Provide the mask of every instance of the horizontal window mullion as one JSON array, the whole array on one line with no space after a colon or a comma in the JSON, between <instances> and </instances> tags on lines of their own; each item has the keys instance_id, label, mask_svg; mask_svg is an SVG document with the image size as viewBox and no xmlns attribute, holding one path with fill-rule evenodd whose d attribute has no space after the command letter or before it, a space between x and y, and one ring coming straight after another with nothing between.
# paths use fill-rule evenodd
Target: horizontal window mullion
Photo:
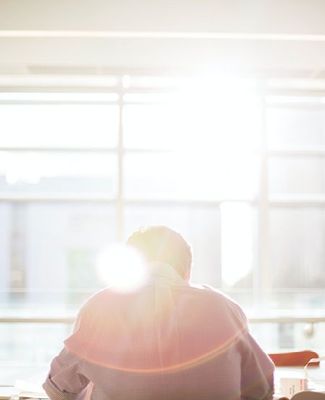
<instances>
[{"instance_id":1,"label":"horizontal window mullion","mask_svg":"<svg viewBox=\"0 0 325 400\"><path fill-rule=\"evenodd\" d=\"M97 147L22 147L0 146L0 151L9 152L68 152L75 153L73 152L88 153L90 152L95 153L116 153L118 149L111 147L113 148Z\"/></svg>"},{"instance_id":2,"label":"horizontal window mullion","mask_svg":"<svg viewBox=\"0 0 325 400\"><path fill-rule=\"evenodd\" d=\"M14 323L29 324L31 323L36 324L72 324L75 320L75 316L66 316L62 315L62 316L49 317L45 316L29 317L21 317L17 316L5 317L0 317L0 324L16 324ZM249 323L259 324L260 323L291 323L295 324L304 323L325 323L325 317L305 316L295 316L289 315L285 316L281 315L276 316L256 317L252 316L248 316Z\"/></svg>"},{"instance_id":3,"label":"horizontal window mullion","mask_svg":"<svg viewBox=\"0 0 325 400\"><path fill-rule=\"evenodd\" d=\"M18 100L0 100L0 105L42 105L40 106L47 105L117 105L119 101L107 101L105 100L101 101L97 100L97 101L82 100L78 101L74 100L75 101L59 100L34 100L36 101L30 100L26 101Z\"/></svg>"},{"instance_id":4,"label":"horizontal window mullion","mask_svg":"<svg viewBox=\"0 0 325 400\"><path fill-rule=\"evenodd\" d=\"M115 147L55 147L57 146L49 147L26 147L0 146L0 151L9 152L68 152L75 153L73 152L88 153L117 153L118 149ZM174 151L170 149L147 148L123 148L123 153L164 153L168 154Z\"/></svg>"},{"instance_id":5,"label":"horizontal window mullion","mask_svg":"<svg viewBox=\"0 0 325 400\"><path fill-rule=\"evenodd\" d=\"M125 205L137 205L168 206L182 206L205 207L217 207L226 202L238 202L243 203L256 204L256 199L240 198L227 198L208 200L202 200L180 199L161 199L129 198L125 198L123 201Z\"/></svg>"},{"instance_id":6,"label":"horizontal window mullion","mask_svg":"<svg viewBox=\"0 0 325 400\"><path fill-rule=\"evenodd\" d=\"M29 194L23 193L19 194L5 193L0 193L0 202L19 202L23 203L44 202L85 202L96 203L105 202L114 203L118 201L116 197L101 195L95 195L91 196L87 195L82 196L71 194L50 195L36 194ZM185 206L214 207L226 202L234 202L247 203L255 205L256 203L256 199L241 198L227 198L208 200L175 199L161 199L139 198L124 198L121 200L124 205L145 205L170 206Z\"/></svg>"},{"instance_id":7,"label":"horizontal window mullion","mask_svg":"<svg viewBox=\"0 0 325 400\"><path fill-rule=\"evenodd\" d=\"M8 202L17 203L15 202L24 203L37 203L41 202L56 203L58 202L61 203L114 203L118 200L115 197L102 195L94 195L92 196L88 195L80 196L82 195L67 194L53 195L31 194L25 194L27 193L20 194L4 193L0 193L0 202Z\"/></svg>"},{"instance_id":8,"label":"horizontal window mullion","mask_svg":"<svg viewBox=\"0 0 325 400\"><path fill-rule=\"evenodd\" d=\"M289 148L281 148L275 149L277 148L271 148L267 151L267 155L270 157L298 157L302 156L315 157L324 157L325 155L325 147L316 147L316 146L312 148L310 147L293 148L295 147Z\"/></svg>"},{"instance_id":9,"label":"horizontal window mullion","mask_svg":"<svg viewBox=\"0 0 325 400\"><path fill-rule=\"evenodd\" d=\"M318 196L316 195L307 196L301 195L294 196L280 195L274 196L276 195L271 195L269 199L269 205L272 207L318 207L316 206L325 207L325 195Z\"/></svg>"}]
</instances>

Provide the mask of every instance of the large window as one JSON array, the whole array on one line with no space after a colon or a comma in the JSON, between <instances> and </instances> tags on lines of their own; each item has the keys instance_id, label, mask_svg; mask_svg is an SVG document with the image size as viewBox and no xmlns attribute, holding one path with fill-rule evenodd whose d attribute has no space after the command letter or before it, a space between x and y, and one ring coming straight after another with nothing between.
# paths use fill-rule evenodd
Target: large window
<instances>
[{"instance_id":1,"label":"large window","mask_svg":"<svg viewBox=\"0 0 325 400\"><path fill-rule=\"evenodd\" d=\"M103 285L97 277L95 265L98 252L114 241L124 240L134 229L147 224L165 224L180 231L191 244L194 256L192 280L218 287L240 302L250 315L257 317L288 310L294 315L316 315L325 305L323 265L325 261L324 244L325 226L324 209L325 169L325 110L319 100L302 97L271 96L252 81L236 80L224 81L135 77L120 76L104 93L80 87L76 91L35 89L0 94L0 301L1 315L11 318L73 315L84 299ZM319 333L309 339L290 325L257 327L254 323L253 328L267 347L293 347L304 343L321 346ZM15 339L25 346L24 327L17 325L3 325L0 336L3 360L15 360L17 355L8 343ZM39 332L39 343L46 344L44 353L37 355L40 363L56 351L43 328ZM57 326L56 338L61 340L70 328Z\"/></svg>"}]
</instances>

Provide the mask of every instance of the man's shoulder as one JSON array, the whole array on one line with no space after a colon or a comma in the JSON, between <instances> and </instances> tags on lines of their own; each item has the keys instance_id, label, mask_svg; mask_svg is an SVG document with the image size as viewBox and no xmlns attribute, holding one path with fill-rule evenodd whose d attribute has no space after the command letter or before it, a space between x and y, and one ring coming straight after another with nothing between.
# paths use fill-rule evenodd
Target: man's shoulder
<instances>
[{"instance_id":1,"label":"man's shoulder","mask_svg":"<svg viewBox=\"0 0 325 400\"><path fill-rule=\"evenodd\" d=\"M233 299L226 294L212 286L204 284L205 285L196 285L191 284L190 287L197 295L205 298L207 302L217 304L223 308L227 310L239 319L243 321L247 320L246 316L243 310L239 304Z\"/></svg>"},{"instance_id":2,"label":"man's shoulder","mask_svg":"<svg viewBox=\"0 0 325 400\"><path fill-rule=\"evenodd\" d=\"M84 301L84 302L81 306L79 312L82 314L84 314L90 311L90 312L94 312L95 309L102 309L106 304L107 306L110 302L112 304L116 303L117 293L113 291L108 288L104 288L94 293Z\"/></svg>"},{"instance_id":3,"label":"man's shoulder","mask_svg":"<svg viewBox=\"0 0 325 400\"><path fill-rule=\"evenodd\" d=\"M204 296L211 297L211 299L229 304L234 304L232 305L240 306L236 302L223 292L221 290L217 289L212 286L206 284L196 285L198 284L194 284L190 283L189 288Z\"/></svg>"}]
</instances>

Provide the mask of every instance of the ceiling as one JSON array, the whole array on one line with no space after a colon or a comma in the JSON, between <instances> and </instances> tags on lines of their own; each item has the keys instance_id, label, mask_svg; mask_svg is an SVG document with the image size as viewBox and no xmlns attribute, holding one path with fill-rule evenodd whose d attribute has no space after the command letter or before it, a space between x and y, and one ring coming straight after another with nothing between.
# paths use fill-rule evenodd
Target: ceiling
<instances>
[{"instance_id":1,"label":"ceiling","mask_svg":"<svg viewBox=\"0 0 325 400\"><path fill-rule=\"evenodd\" d=\"M122 71L137 73L176 73L183 71L215 72L274 77L314 78L325 78L325 2L320 0L172 0L57 0L1 0L0 5L0 75L41 74L83 73L98 74Z\"/></svg>"}]
</instances>

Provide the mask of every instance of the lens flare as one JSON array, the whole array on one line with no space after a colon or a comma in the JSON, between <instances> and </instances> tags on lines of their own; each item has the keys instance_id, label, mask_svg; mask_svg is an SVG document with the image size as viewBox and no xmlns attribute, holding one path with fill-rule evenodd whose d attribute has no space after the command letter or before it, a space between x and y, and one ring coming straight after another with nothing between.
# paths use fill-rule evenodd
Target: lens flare
<instances>
[{"instance_id":1,"label":"lens flare","mask_svg":"<svg viewBox=\"0 0 325 400\"><path fill-rule=\"evenodd\" d=\"M139 253L134 249L126 245L117 243L111 245L100 253L97 258L96 266L98 275L101 281L115 291L120 292L131 292L139 289L147 283L148 279L148 271L145 262Z\"/></svg>"}]
</instances>

